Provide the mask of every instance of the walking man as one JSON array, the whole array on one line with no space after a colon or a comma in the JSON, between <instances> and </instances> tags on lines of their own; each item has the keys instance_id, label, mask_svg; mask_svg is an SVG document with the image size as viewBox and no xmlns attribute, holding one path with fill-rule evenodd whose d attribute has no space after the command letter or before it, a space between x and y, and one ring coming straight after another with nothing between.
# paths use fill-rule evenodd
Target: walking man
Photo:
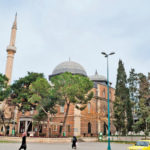
<instances>
[{"instance_id":1,"label":"walking man","mask_svg":"<svg viewBox=\"0 0 150 150\"><path fill-rule=\"evenodd\" d=\"M26 150L27 146L26 145L26 137L27 135L25 131L22 135L22 143L19 149L19 150L23 149Z\"/></svg>"},{"instance_id":2,"label":"walking man","mask_svg":"<svg viewBox=\"0 0 150 150\"><path fill-rule=\"evenodd\" d=\"M73 136L72 141L72 149L75 148L76 150L76 144L77 140L76 136Z\"/></svg>"}]
</instances>

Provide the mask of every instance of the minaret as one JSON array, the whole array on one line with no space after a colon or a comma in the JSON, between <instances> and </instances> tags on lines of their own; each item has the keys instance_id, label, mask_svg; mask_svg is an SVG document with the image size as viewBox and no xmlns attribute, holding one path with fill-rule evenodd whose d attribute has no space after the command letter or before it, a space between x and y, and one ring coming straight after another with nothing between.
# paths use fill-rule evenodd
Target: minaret
<instances>
[{"instance_id":1,"label":"minaret","mask_svg":"<svg viewBox=\"0 0 150 150\"><path fill-rule=\"evenodd\" d=\"M11 33L10 42L6 50L7 52L7 58L6 69L5 74L8 79L9 79L8 84L9 86L11 82L12 71L13 67L13 63L14 55L16 52L15 42L16 38L17 24L17 13L16 13L14 22L12 28Z\"/></svg>"}]
</instances>

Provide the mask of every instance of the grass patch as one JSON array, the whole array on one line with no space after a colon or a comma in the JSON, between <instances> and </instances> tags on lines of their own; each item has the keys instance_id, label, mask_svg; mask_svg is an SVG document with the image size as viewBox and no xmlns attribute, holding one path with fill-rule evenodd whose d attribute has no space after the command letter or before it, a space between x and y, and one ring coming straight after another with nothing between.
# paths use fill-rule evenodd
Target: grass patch
<instances>
[{"instance_id":1,"label":"grass patch","mask_svg":"<svg viewBox=\"0 0 150 150\"><path fill-rule=\"evenodd\" d=\"M17 141L10 141L4 140L0 140L0 143L17 143Z\"/></svg>"}]
</instances>

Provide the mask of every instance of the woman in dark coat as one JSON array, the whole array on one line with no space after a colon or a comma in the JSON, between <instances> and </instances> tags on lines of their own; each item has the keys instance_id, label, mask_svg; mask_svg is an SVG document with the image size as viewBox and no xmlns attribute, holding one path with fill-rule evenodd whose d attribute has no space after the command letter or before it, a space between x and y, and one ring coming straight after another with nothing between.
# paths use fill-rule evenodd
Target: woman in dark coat
<instances>
[{"instance_id":1,"label":"woman in dark coat","mask_svg":"<svg viewBox=\"0 0 150 150\"><path fill-rule=\"evenodd\" d=\"M72 149L75 148L76 150L76 144L77 140L76 136L73 136L72 141Z\"/></svg>"},{"instance_id":2,"label":"woman in dark coat","mask_svg":"<svg viewBox=\"0 0 150 150\"><path fill-rule=\"evenodd\" d=\"M27 148L26 143L26 137L27 135L25 131L22 135L22 143L20 148L19 149L19 150L23 149L26 150L26 146Z\"/></svg>"}]
</instances>

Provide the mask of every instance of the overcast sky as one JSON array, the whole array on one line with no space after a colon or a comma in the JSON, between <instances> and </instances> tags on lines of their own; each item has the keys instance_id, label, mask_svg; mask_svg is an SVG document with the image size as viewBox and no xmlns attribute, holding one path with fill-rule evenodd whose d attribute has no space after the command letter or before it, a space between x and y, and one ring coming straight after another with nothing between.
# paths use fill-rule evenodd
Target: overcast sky
<instances>
[{"instance_id":1,"label":"overcast sky","mask_svg":"<svg viewBox=\"0 0 150 150\"><path fill-rule=\"evenodd\" d=\"M77 62L83 66L89 76L93 74L97 68L99 74L106 76L106 59L101 54L102 51L109 52L114 51L117 53L109 58L110 68L110 80L115 87L118 62L120 58L123 61L127 75L131 68L135 68L136 72L141 72L147 75L149 71L150 61L150 0L0 0L0 73L5 73L6 60L7 56L6 49L9 43L12 24L14 20L15 13L17 12L18 16L17 22L18 26L16 43L17 51L15 55L13 69L12 82L17 79L26 75L28 71L39 72L44 73L46 78L51 74L56 65L71 58L71 60Z\"/></svg>"}]
</instances>

